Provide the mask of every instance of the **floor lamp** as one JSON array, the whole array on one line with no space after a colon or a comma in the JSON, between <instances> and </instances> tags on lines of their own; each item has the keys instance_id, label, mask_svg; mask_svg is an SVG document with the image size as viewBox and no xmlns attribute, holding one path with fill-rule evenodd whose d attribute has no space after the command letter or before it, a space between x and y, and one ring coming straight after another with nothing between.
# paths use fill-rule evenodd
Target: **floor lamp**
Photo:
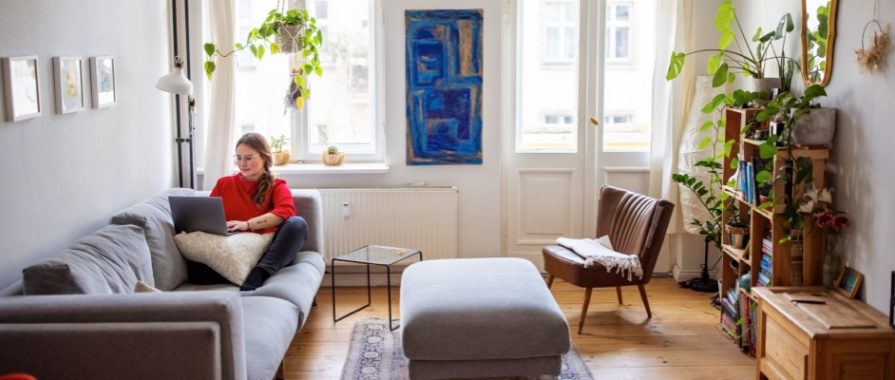
<instances>
[{"instance_id":1,"label":"floor lamp","mask_svg":"<svg viewBox=\"0 0 895 380\"><path fill-rule=\"evenodd\" d=\"M178 112L177 119L177 132L175 140L177 144L178 158L178 177L180 187L184 187L183 172L183 165L182 144L186 143L189 147L189 162L190 188L195 188L194 177L193 142L195 100L192 96L193 85L190 80L185 77L183 70L183 62L178 56L175 59L174 69L168 74L158 79L156 86L158 89L175 95L186 95L188 100L188 135L185 139L181 134L179 108L179 103L177 108ZM176 100L179 102L179 96Z\"/></svg>"}]
</instances>

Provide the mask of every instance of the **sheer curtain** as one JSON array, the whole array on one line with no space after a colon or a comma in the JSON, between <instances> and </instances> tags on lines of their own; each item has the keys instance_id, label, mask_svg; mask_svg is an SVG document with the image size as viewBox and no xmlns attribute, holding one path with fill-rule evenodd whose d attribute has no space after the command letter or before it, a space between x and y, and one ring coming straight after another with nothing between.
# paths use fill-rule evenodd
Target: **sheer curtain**
<instances>
[{"instance_id":1,"label":"sheer curtain","mask_svg":"<svg viewBox=\"0 0 895 380\"><path fill-rule=\"evenodd\" d=\"M671 179L672 174L676 172L678 147L693 96L695 79L694 64L685 65L681 74L678 78L670 82L665 79L670 57L672 51L691 51L693 46L692 26L693 22L693 0L669 0L659 2L656 24L656 60L654 68L653 89L653 103L650 158L649 191L651 196L666 199L679 205L679 188ZM681 232L681 223L680 208L676 206L667 234Z\"/></svg>"},{"instance_id":2,"label":"sheer curtain","mask_svg":"<svg viewBox=\"0 0 895 380\"><path fill-rule=\"evenodd\" d=\"M205 126L206 140L204 163L203 190L211 190L219 177L230 174L231 165L230 158L233 153L232 138L235 126L235 58L231 57L216 60L216 67L210 87L209 95L209 115L208 122ZM234 45L234 34L235 21L233 0L208 0L210 38L221 50L226 51Z\"/></svg>"}]
</instances>

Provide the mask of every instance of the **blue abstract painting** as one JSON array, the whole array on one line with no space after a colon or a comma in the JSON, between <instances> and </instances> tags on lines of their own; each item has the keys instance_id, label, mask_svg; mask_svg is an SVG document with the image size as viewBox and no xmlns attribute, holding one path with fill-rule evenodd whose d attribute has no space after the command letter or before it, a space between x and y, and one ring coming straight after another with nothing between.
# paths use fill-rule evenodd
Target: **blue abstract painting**
<instances>
[{"instance_id":1,"label":"blue abstract painting","mask_svg":"<svg viewBox=\"0 0 895 380\"><path fill-rule=\"evenodd\" d=\"M406 67L408 132L407 137L407 165L482 164L482 30L483 13L482 9L464 10L446 10L409 10L405 12L406 28Z\"/></svg>"}]
</instances>

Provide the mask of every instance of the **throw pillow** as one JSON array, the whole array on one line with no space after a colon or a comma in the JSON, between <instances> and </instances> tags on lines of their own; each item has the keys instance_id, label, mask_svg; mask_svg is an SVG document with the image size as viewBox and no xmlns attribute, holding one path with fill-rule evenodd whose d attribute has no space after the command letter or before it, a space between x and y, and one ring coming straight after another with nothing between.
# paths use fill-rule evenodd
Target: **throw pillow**
<instances>
[{"instance_id":1,"label":"throw pillow","mask_svg":"<svg viewBox=\"0 0 895 380\"><path fill-rule=\"evenodd\" d=\"M153 282L150 254L143 232L139 227L131 225L108 225L97 231L80 239L69 248L58 255L41 261L23 270L23 293L27 295L50 294L97 294L132 293L137 281Z\"/></svg>"},{"instance_id":2,"label":"throw pillow","mask_svg":"<svg viewBox=\"0 0 895 380\"><path fill-rule=\"evenodd\" d=\"M213 269L229 281L240 286L266 250L273 237L274 233L260 234L247 232L224 236L197 231L189 233L183 232L174 236L174 240L184 257L189 260L202 263Z\"/></svg>"},{"instance_id":3,"label":"throw pillow","mask_svg":"<svg viewBox=\"0 0 895 380\"><path fill-rule=\"evenodd\" d=\"M136 293L161 293L162 291L142 281L138 281L134 289L135 294Z\"/></svg>"}]
</instances>

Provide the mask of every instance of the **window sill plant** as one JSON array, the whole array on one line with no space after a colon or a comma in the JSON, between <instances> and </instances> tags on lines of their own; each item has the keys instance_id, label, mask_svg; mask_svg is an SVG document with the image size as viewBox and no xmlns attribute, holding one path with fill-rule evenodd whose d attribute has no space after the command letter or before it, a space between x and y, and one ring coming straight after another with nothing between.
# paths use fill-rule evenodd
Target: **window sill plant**
<instances>
[{"instance_id":1,"label":"window sill plant","mask_svg":"<svg viewBox=\"0 0 895 380\"><path fill-rule=\"evenodd\" d=\"M284 134L279 136L270 138L270 144L273 156L274 165L278 166L288 164L290 157L290 151L287 149L283 149L288 139Z\"/></svg>"},{"instance_id":2,"label":"window sill plant","mask_svg":"<svg viewBox=\"0 0 895 380\"><path fill-rule=\"evenodd\" d=\"M344 159L344 153L339 151L337 146L329 146L326 151L322 154L322 160L325 165L330 166L336 166L341 165Z\"/></svg>"},{"instance_id":3,"label":"window sill plant","mask_svg":"<svg viewBox=\"0 0 895 380\"><path fill-rule=\"evenodd\" d=\"M287 107L302 109L305 102L311 95L307 83L307 76L311 74L322 76L323 70L319 60L319 50L323 42L322 34L316 25L316 19L308 14L306 9L293 9L285 10L285 3L280 3L277 8L270 10L265 20L257 27L251 29L243 42L235 43L232 50L222 51L213 42L205 42L204 49L206 56L204 71L210 81L216 68L215 58L226 58L247 48L260 61L268 51L272 54L283 53L294 53L290 85L286 98Z\"/></svg>"}]
</instances>

